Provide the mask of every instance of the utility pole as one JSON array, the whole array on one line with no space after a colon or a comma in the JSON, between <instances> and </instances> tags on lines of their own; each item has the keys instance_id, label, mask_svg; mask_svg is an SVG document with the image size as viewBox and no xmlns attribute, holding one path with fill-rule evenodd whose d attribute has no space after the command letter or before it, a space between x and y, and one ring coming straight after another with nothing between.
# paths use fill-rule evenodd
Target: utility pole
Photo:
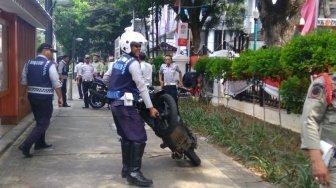
<instances>
[{"instance_id":1,"label":"utility pole","mask_svg":"<svg viewBox=\"0 0 336 188\"><path fill-rule=\"evenodd\" d=\"M49 19L48 24L45 35L45 42L51 45L53 45L53 21L52 19L50 21ZM48 13L50 16L52 18L53 12L53 4L52 0L45 0L45 8Z\"/></svg>"},{"instance_id":2,"label":"utility pole","mask_svg":"<svg viewBox=\"0 0 336 188\"><path fill-rule=\"evenodd\" d=\"M155 49L156 53L156 56L158 56L159 38L159 25L158 27L159 23L159 7L158 3L155 3L155 20L156 36L156 51Z\"/></svg>"}]
</instances>

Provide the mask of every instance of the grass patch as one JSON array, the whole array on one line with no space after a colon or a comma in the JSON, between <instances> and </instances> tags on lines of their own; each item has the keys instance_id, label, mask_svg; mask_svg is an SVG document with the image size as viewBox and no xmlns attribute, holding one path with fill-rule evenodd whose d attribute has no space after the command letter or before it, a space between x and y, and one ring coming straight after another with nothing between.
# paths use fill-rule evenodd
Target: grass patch
<instances>
[{"instance_id":1,"label":"grass patch","mask_svg":"<svg viewBox=\"0 0 336 188\"><path fill-rule=\"evenodd\" d=\"M300 135L284 128L266 123L250 116L236 112L223 106L216 107L204 102L197 102L190 99L180 99L179 104L180 112L185 122L195 131L209 138L214 143L223 146L226 150L228 154L256 173L261 174L263 179L270 182L293 188L298 187L318 187L313 180L310 169L308 157L300 148Z\"/></svg>"}]
</instances>

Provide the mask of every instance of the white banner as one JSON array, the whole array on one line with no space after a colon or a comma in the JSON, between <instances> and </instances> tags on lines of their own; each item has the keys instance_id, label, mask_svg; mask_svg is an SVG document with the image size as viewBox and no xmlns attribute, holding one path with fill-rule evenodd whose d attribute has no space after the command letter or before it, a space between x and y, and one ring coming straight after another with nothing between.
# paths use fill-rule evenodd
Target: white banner
<instances>
[{"instance_id":1,"label":"white banner","mask_svg":"<svg viewBox=\"0 0 336 188\"><path fill-rule=\"evenodd\" d=\"M188 23L178 23L178 46L187 46L188 44L188 31L189 31L188 27Z\"/></svg>"}]
</instances>

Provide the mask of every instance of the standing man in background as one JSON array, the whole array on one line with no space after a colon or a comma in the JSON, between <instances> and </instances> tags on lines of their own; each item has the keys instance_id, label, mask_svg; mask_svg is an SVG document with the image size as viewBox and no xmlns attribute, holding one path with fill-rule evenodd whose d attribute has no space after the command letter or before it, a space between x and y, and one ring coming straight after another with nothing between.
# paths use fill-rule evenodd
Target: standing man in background
<instances>
[{"instance_id":1,"label":"standing man in background","mask_svg":"<svg viewBox=\"0 0 336 188\"><path fill-rule=\"evenodd\" d=\"M111 68L113 63L114 63L114 56L110 54L108 58L108 69L110 69Z\"/></svg>"},{"instance_id":2,"label":"standing man in background","mask_svg":"<svg viewBox=\"0 0 336 188\"><path fill-rule=\"evenodd\" d=\"M82 85L84 97L84 106L82 107L83 109L88 108L89 108L89 88L93 81L94 77L94 68L92 64L90 64L90 57L89 55L85 55L85 64L82 65L78 71L78 77L81 81L82 79ZM78 81L77 82L78 84Z\"/></svg>"},{"instance_id":3,"label":"standing man in background","mask_svg":"<svg viewBox=\"0 0 336 188\"><path fill-rule=\"evenodd\" d=\"M62 89L63 103L63 107L69 107L71 106L67 104L67 81L68 75L67 64L69 61L70 60L68 55L63 55L62 59L58 64L58 71L60 79L62 83ZM71 81L72 83L72 80Z\"/></svg>"},{"instance_id":4,"label":"standing man in background","mask_svg":"<svg viewBox=\"0 0 336 188\"><path fill-rule=\"evenodd\" d=\"M144 52L140 52L139 58L140 62L141 71L146 85L148 86L152 86L152 65L148 63L144 60L146 59L146 54Z\"/></svg>"},{"instance_id":5,"label":"standing man in background","mask_svg":"<svg viewBox=\"0 0 336 188\"><path fill-rule=\"evenodd\" d=\"M84 58L79 58L79 62L76 65L74 71L75 76L76 74L75 80L76 80L79 94L79 97L80 95L79 99L83 99L82 83L82 81L80 77L78 75L78 71L80 68L84 63Z\"/></svg>"},{"instance_id":6,"label":"standing man in background","mask_svg":"<svg viewBox=\"0 0 336 188\"><path fill-rule=\"evenodd\" d=\"M93 54L92 59L92 65L94 68L94 72L95 76L98 76L99 75L98 68L99 68L101 63L100 60L100 56L96 54Z\"/></svg>"},{"instance_id":7,"label":"standing man in background","mask_svg":"<svg viewBox=\"0 0 336 188\"><path fill-rule=\"evenodd\" d=\"M100 62L97 67L97 76L102 78L105 73L108 69L108 65L107 61L109 61L105 58L104 57L103 61Z\"/></svg>"},{"instance_id":8,"label":"standing man in background","mask_svg":"<svg viewBox=\"0 0 336 188\"><path fill-rule=\"evenodd\" d=\"M58 105L61 107L63 104L62 93L61 89L62 85L59 80L59 76L55 64L51 61L53 53L57 51L53 49L51 45L46 43L44 43L39 46L37 50L38 56L34 59L27 62L23 68L21 84L27 86L28 97L35 120L36 124L32 131L25 140L19 147L25 157L33 157L30 153L30 149L33 144L35 144L35 150L37 150L51 147L51 144L47 144L45 138L46 130L48 129L53 110L53 103L52 105L54 90L55 90L58 97Z\"/></svg>"},{"instance_id":9,"label":"standing man in background","mask_svg":"<svg viewBox=\"0 0 336 188\"><path fill-rule=\"evenodd\" d=\"M170 55L165 55L164 59L165 63L166 64L162 64L159 71L159 79L160 85L164 90L164 91L172 96L177 104L178 100L177 86L180 85L182 88L182 73L178 66L174 63L172 63L172 56ZM179 74L179 80L176 80L176 72L180 73Z\"/></svg>"}]
</instances>

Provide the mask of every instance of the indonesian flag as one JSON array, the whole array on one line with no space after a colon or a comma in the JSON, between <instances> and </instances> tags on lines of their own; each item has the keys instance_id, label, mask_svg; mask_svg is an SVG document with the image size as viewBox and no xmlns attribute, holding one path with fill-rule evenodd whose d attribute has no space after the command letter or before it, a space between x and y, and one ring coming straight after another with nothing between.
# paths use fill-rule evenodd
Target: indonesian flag
<instances>
[{"instance_id":1,"label":"indonesian flag","mask_svg":"<svg viewBox=\"0 0 336 188\"><path fill-rule=\"evenodd\" d=\"M314 0L306 0L306 1L302 9L301 10L301 15L303 19L304 17L305 23L301 32L302 35L304 35L309 32L313 30L315 26L315 22L316 6L316 1Z\"/></svg>"}]
</instances>

